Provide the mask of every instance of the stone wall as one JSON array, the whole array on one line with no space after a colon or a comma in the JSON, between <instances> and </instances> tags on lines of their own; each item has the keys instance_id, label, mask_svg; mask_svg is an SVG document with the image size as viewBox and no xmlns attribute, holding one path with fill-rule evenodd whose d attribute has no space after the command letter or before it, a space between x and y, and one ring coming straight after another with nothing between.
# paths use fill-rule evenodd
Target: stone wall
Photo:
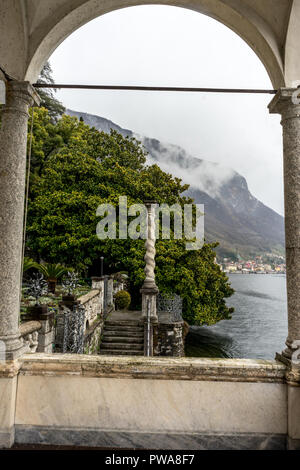
<instances>
[{"instance_id":1,"label":"stone wall","mask_svg":"<svg viewBox=\"0 0 300 470\"><path fill-rule=\"evenodd\" d=\"M102 317L101 319L95 322L86 330L84 340L84 353L87 354L98 354L100 349L101 338L104 322Z\"/></svg>"},{"instance_id":2,"label":"stone wall","mask_svg":"<svg viewBox=\"0 0 300 470\"><path fill-rule=\"evenodd\" d=\"M180 357L184 356L184 321L172 321L172 315L168 312L158 312L158 324L154 328L153 343L155 356L167 356Z\"/></svg>"},{"instance_id":3,"label":"stone wall","mask_svg":"<svg viewBox=\"0 0 300 470\"><path fill-rule=\"evenodd\" d=\"M274 361L229 359L181 358L109 357L55 354L51 356L29 355L23 357L18 379L15 422L16 442L22 444L76 445L108 448L181 449L285 449L287 444L288 399L284 365Z\"/></svg>"},{"instance_id":4,"label":"stone wall","mask_svg":"<svg viewBox=\"0 0 300 470\"><path fill-rule=\"evenodd\" d=\"M82 296L78 298L78 302L84 307L85 311L85 330L89 328L99 317L103 315L103 292L102 288L98 289L94 289Z\"/></svg>"},{"instance_id":5,"label":"stone wall","mask_svg":"<svg viewBox=\"0 0 300 470\"><path fill-rule=\"evenodd\" d=\"M171 323L159 323L157 327L157 332L154 336L154 351L156 356L167 356L180 357L184 356L183 326L183 322L177 322ZM156 337L156 342L155 339L155 335Z\"/></svg>"}]
</instances>

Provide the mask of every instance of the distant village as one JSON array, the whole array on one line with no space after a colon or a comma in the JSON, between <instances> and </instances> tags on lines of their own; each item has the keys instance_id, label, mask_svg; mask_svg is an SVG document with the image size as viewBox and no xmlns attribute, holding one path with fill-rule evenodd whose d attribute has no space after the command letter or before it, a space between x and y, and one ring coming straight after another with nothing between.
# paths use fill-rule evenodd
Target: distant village
<instances>
[{"instance_id":1,"label":"distant village","mask_svg":"<svg viewBox=\"0 0 300 470\"><path fill-rule=\"evenodd\" d=\"M286 269L285 258L282 256L278 256L274 255L270 256L267 255L266 257L258 256L251 260L244 261L240 259L233 261L228 258L224 258L218 261L219 267L220 265L222 271L226 273L237 274L286 274ZM271 260L266 261L269 257Z\"/></svg>"}]
</instances>

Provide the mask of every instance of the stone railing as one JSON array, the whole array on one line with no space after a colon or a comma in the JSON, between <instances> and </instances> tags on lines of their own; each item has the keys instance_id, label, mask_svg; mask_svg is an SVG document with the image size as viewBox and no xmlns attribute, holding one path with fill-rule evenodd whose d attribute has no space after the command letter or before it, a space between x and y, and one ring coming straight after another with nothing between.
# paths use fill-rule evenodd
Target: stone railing
<instances>
[{"instance_id":1,"label":"stone railing","mask_svg":"<svg viewBox=\"0 0 300 470\"><path fill-rule=\"evenodd\" d=\"M184 321L182 315L182 308L183 304L180 296L173 294L168 296L159 294L157 298L157 306L158 322L154 330L153 344L154 350L154 355L159 356L168 356L179 357L184 356Z\"/></svg>"},{"instance_id":2,"label":"stone railing","mask_svg":"<svg viewBox=\"0 0 300 470\"><path fill-rule=\"evenodd\" d=\"M98 352L100 344L102 331L106 314L110 311L114 309L114 297L115 293L122 289L124 285L123 282L114 280L114 275L110 276L96 277L92 278L92 290L79 298L73 302L61 302L59 308L59 312L56 319L55 348L55 352L65 352L64 339L66 327L65 322L66 317L64 313L73 311L76 312L76 306L80 305L84 310L83 340L83 351L87 354L94 354Z\"/></svg>"},{"instance_id":3,"label":"stone railing","mask_svg":"<svg viewBox=\"0 0 300 470\"><path fill-rule=\"evenodd\" d=\"M37 352L46 353L53 353L54 333L54 317L53 313L42 313L39 317L29 316L28 314L29 321L20 324L20 331L23 342L28 345L28 352L33 353Z\"/></svg>"},{"instance_id":4,"label":"stone railing","mask_svg":"<svg viewBox=\"0 0 300 470\"><path fill-rule=\"evenodd\" d=\"M85 329L88 329L91 324L97 320L103 313L103 289L101 288L99 289L94 289L82 296L78 298L78 302L84 307L85 311Z\"/></svg>"},{"instance_id":5,"label":"stone railing","mask_svg":"<svg viewBox=\"0 0 300 470\"><path fill-rule=\"evenodd\" d=\"M85 295L79 298L78 301L85 309L85 318L84 341L84 352L87 354L96 354L99 350L101 338L102 331L104 322L104 283L105 282L101 281L99 286L99 280L98 283L99 289L94 289ZM96 285L93 283L92 288Z\"/></svg>"},{"instance_id":6,"label":"stone railing","mask_svg":"<svg viewBox=\"0 0 300 470\"><path fill-rule=\"evenodd\" d=\"M20 333L24 343L27 344L30 353L34 353L37 352L39 331L41 328L41 323L38 321L30 321L24 323L20 325Z\"/></svg>"},{"instance_id":7,"label":"stone railing","mask_svg":"<svg viewBox=\"0 0 300 470\"><path fill-rule=\"evenodd\" d=\"M184 324L183 320L179 321L174 320L172 316L169 312L158 312L158 323L155 327L154 336L154 356L167 356L180 357L184 356Z\"/></svg>"}]
</instances>

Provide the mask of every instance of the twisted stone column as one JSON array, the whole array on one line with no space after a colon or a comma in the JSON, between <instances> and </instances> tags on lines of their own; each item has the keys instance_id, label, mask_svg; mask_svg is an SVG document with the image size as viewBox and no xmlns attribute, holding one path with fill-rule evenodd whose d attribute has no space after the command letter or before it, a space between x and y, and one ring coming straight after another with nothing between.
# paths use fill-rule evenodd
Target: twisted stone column
<instances>
[{"instance_id":1,"label":"twisted stone column","mask_svg":"<svg viewBox=\"0 0 300 470\"><path fill-rule=\"evenodd\" d=\"M143 286L141 290L142 296L142 315L145 320L147 316L148 302L150 305L150 316L152 322L157 322L157 318L156 299L158 293L158 289L156 285L155 278L155 253L156 255L155 244L156 239L155 236L155 202L150 201L145 203L147 210L148 216L147 225L147 239L145 243L146 252L145 257L145 271L146 277Z\"/></svg>"},{"instance_id":2,"label":"twisted stone column","mask_svg":"<svg viewBox=\"0 0 300 470\"><path fill-rule=\"evenodd\" d=\"M277 113L282 115L283 139L284 177L285 212L286 254L287 278L288 312L288 335L286 343L287 349L283 352L283 356L290 359L297 344L296 342L300 340L300 106L300 102L294 89L287 89L281 88L272 101L269 106L270 113Z\"/></svg>"},{"instance_id":3,"label":"twisted stone column","mask_svg":"<svg viewBox=\"0 0 300 470\"><path fill-rule=\"evenodd\" d=\"M157 289L155 281L155 253L156 255L155 244L156 240L155 235L155 207L154 203L146 203L147 211L148 215L147 228L147 238L145 243L146 253L144 258L146 263L145 267L145 271L146 277L144 283L143 288L153 288L153 287Z\"/></svg>"},{"instance_id":4,"label":"twisted stone column","mask_svg":"<svg viewBox=\"0 0 300 470\"><path fill-rule=\"evenodd\" d=\"M7 359L14 359L23 353L23 349L19 329L20 294L20 279L22 248L22 239L25 185L26 161L28 110L34 103L39 103L39 98L32 86L27 82L9 81L7 85L6 105L2 111L2 121L0 131L0 267L0 291L1 295L0 310L0 338L5 344Z\"/></svg>"}]
</instances>

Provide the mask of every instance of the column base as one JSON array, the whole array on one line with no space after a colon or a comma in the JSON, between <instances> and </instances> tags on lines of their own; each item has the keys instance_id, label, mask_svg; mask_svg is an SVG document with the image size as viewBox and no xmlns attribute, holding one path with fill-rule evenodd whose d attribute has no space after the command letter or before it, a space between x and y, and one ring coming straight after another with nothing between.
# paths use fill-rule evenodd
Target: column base
<instances>
[{"instance_id":1,"label":"column base","mask_svg":"<svg viewBox=\"0 0 300 470\"><path fill-rule=\"evenodd\" d=\"M288 385L299 387L300 385L300 363L296 363L292 361L292 359L287 357L284 353L276 353L275 359L281 362L285 365L287 366L287 367L285 378Z\"/></svg>"},{"instance_id":2,"label":"column base","mask_svg":"<svg viewBox=\"0 0 300 470\"><path fill-rule=\"evenodd\" d=\"M29 347L28 345L23 343L21 337L11 337L9 338L4 336L0 336L0 344L4 345L5 346L1 348L0 353L0 361L2 360L11 361L17 359L23 355L29 352Z\"/></svg>"},{"instance_id":3,"label":"column base","mask_svg":"<svg viewBox=\"0 0 300 470\"><path fill-rule=\"evenodd\" d=\"M147 295L151 294L153 295L157 295L159 292L159 290L155 283L151 282L149 282L145 281L141 289L140 290L141 293Z\"/></svg>"},{"instance_id":4,"label":"column base","mask_svg":"<svg viewBox=\"0 0 300 470\"><path fill-rule=\"evenodd\" d=\"M150 317L151 323L157 323L158 321L157 311L156 306L156 299L159 292L158 288L155 284L149 285L148 286L145 282L143 286L140 290L140 291L142 295L142 319L145 323L146 322L148 317L147 310L147 304L149 300L150 302Z\"/></svg>"}]
</instances>

